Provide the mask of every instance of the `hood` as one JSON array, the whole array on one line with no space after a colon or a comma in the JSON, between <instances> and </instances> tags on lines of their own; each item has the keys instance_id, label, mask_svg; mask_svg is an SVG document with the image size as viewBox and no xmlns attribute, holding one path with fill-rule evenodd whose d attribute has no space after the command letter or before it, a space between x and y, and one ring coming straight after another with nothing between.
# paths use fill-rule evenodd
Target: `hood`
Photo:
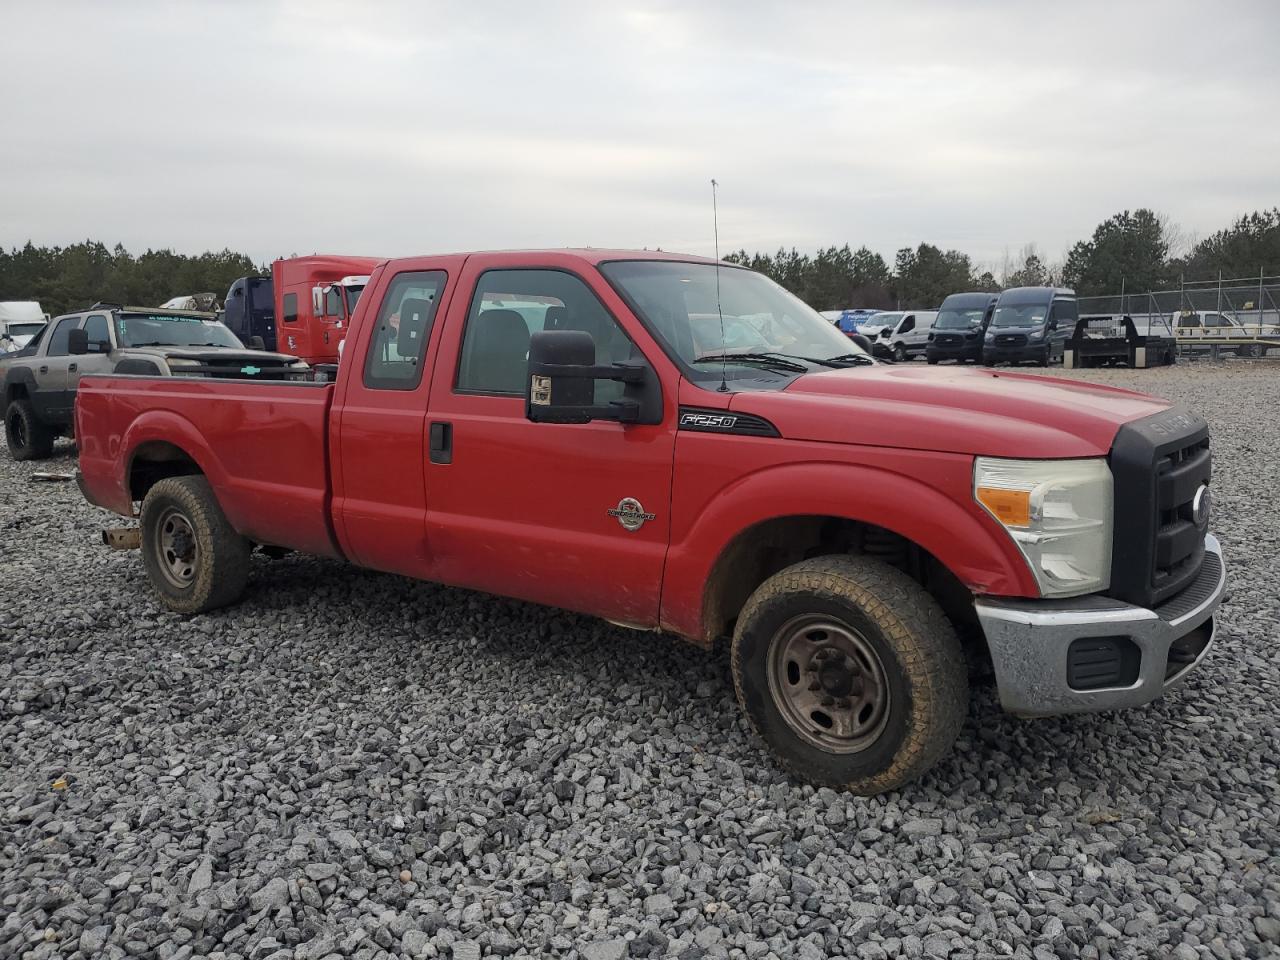
<instances>
[{"instance_id":1,"label":"hood","mask_svg":"<svg viewBox=\"0 0 1280 960\"><path fill-rule=\"evenodd\" d=\"M923 367L901 364L850 368L801 376L781 391L736 394L729 407L736 412L753 413L771 420L785 438L970 454L1037 459L1084 457L1106 455L1121 424L1160 412L1171 405L1166 401L1131 391L1048 377L954 367Z\"/></svg>"},{"instance_id":2,"label":"hood","mask_svg":"<svg viewBox=\"0 0 1280 960\"><path fill-rule=\"evenodd\" d=\"M292 355L246 349L175 346L123 347L123 351L132 354L152 355L167 358L187 359L227 366L238 363L249 365L276 367L287 365L297 362L298 358Z\"/></svg>"}]
</instances>

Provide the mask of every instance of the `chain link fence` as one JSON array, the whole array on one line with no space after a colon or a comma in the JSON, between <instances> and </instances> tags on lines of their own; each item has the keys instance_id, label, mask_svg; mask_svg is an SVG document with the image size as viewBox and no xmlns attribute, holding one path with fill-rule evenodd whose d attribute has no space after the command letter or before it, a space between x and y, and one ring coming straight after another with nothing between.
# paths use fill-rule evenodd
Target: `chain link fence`
<instances>
[{"instance_id":1,"label":"chain link fence","mask_svg":"<svg viewBox=\"0 0 1280 960\"><path fill-rule=\"evenodd\" d=\"M1173 328L1232 326L1238 325L1252 335L1280 336L1280 276L1249 278L1240 278L1186 283L1176 289L1139 293L1128 293L1078 298L1080 315L1126 315L1152 321L1161 316Z\"/></svg>"}]
</instances>

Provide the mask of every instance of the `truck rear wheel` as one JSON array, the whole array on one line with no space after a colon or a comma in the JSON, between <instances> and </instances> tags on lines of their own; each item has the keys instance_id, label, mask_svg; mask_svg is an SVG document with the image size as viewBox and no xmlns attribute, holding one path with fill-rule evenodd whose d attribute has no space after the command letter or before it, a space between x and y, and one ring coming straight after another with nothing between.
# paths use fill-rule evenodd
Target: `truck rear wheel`
<instances>
[{"instance_id":1,"label":"truck rear wheel","mask_svg":"<svg viewBox=\"0 0 1280 960\"><path fill-rule=\"evenodd\" d=\"M186 614L200 613L233 603L242 595L248 578L251 544L232 528L220 508L206 479L201 476L185 476L160 480L148 492L141 507L142 555L145 569L163 604L173 611Z\"/></svg>"},{"instance_id":2,"label":"truck rear wheel","mask_svg":"<svg viewBox=\"0 0 1280 960\"><path fill-rule=\"evenodd\" d=\"M783 765L802 779L868 796L897 788L922 775L953 745L967 710L968 678L963 654L955 631L933 598L908 576L882 562L859 556L828 556L802 561L769 578L749 599L738 620L733 642L732 663L738 699L758 733Z\"/></svg>"},{"instance_id":3,"label":"truck rear wheel","mask_svg":"<svg viewBox=\"0 0 1280 960\"><path fill-rule=\"evenodd\" d=\"M52 453L55 437L54 432L40 422L29 399L23 397L13 400L7 407L5 413L5 430L7 446L11 457L16 461L48 458Z\"/></svg>"}]
</instances>

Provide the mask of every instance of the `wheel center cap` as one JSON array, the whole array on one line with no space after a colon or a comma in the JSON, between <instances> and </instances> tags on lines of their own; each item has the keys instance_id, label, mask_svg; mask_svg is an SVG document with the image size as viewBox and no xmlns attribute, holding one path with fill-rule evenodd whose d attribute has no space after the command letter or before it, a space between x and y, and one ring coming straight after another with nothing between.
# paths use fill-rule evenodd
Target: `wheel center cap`
<instances>
[{"instance_id":1,"label":"wheel center cap","mask_svg":"<svg viewBox=\"0 0 1280 960\"><path fill-rule=\"evenodd\" d=\"M835 697L844 698L852 692L854 679L852 673L842 665L829 664L822 667L819 673L819 680L825 692Z\"/></svg>"}]
</instances>

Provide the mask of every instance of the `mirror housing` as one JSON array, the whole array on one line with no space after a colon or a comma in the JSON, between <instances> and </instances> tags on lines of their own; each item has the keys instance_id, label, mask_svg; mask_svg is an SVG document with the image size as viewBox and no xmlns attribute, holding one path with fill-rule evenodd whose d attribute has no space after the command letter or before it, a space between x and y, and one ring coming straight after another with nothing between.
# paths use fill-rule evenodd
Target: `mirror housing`
<instances>
[{"instance_id":1,"label":"mirror housing","mask_svg":"<svg viewBox=\"0 0 1280 960\"><path fill-rule=\"evenodd\" d=\"M325 287L315 285L312 289L312 304L313 316L320 317L324 315Z\"/></svg>"},{"instance_id":2,"label":"mirror housing","mask_svg":"<svg viewBox=\"0 0 1280 960\"><path fill-rule=\"evenodd\" d=\"M558 423L585 423L595 420L612 420L624 423L656 424L662 421L661 385L653 368L642 359L607 365L595 365L596 347L591 333L575 330L536 331L530 338L526 390L526 418L533 422ZM624 383L623 398L606 404L594 404L594 386L596 380L612 380Z\"/></svg>"},{"instance_id":3,"label":"mirror housing","mask_svg":"<svg viewBox=\"0 0 1280 960\"><path fill-rule=\"evenodd\" d=\"M77 328L70 331L68 337L68 353L72 355L86 355L89 351L87 332L81 328Z\"/></svg>"}]
</instances>

